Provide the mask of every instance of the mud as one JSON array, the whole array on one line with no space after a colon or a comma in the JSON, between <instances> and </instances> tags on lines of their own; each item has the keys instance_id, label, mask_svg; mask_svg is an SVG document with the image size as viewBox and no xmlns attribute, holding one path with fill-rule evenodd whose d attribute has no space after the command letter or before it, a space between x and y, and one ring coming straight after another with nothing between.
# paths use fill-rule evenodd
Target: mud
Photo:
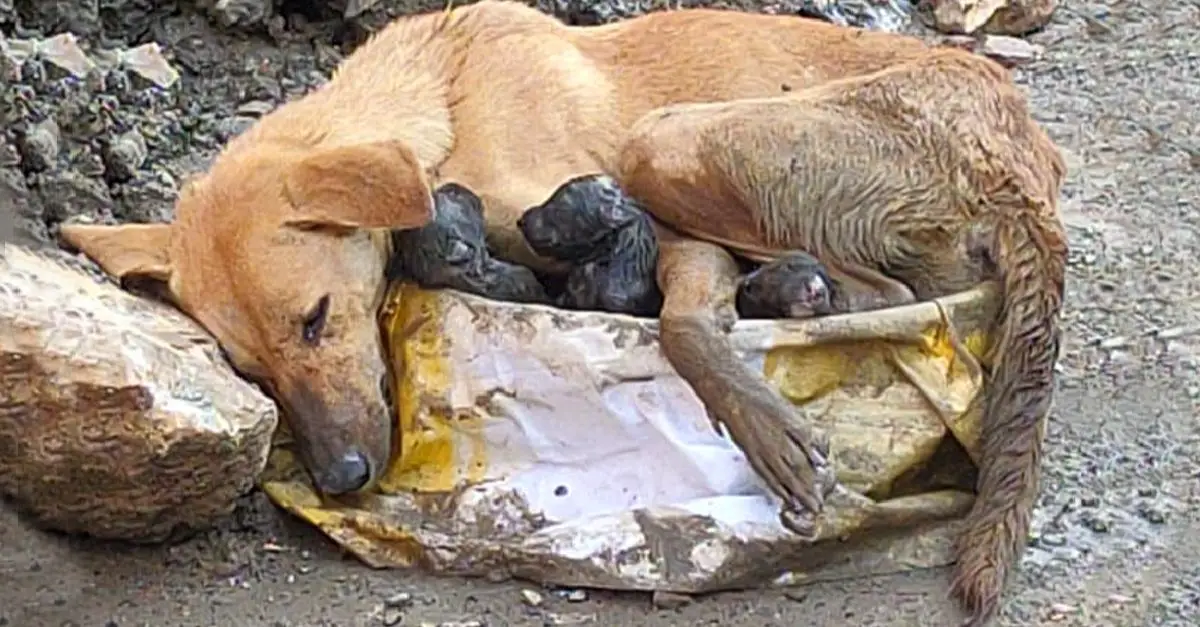
<instances>
[{"instance_id":1,"label":"mud","mask_svg":"<svg viewBox=\"0 0 1200 627\"><path fill-rule=\"evenodd\" d=\"M1000 625L1191 625L1200 606L1200 352L1200 274L1188 269L1200 251L1200 39L1200 11L1193 2L1080 0L1059 11L1050 27L1029 39L1047 48L1044 58L1016 70L1038 117L1066 152L1071 173L1062 201L1072 247L1065 343L1034 535ZM0 625L263 625L540 625L544 624L747 625L949 625L956 615L945 594L947 572L936 571L778 591L749 591L655 606L647 595L541 590L532 603L528 585L438 578L415 572L375 572L346 557L314 531L282 515L256 492L218 529L169 547L131 548L35 531L6 509L0 513ZM53 67L26 67L1 93L0 198L0 221L41 242L51 241L63 220L150 221L167 218L179 182L206 164L220 144L278 103L320 84L342 55L389 15L443 4L381 1L355 21L340 20L326 2L236 0L211 16L191 2L139 0L0 0L0 28L9 38L38 38L71 31L92 51L123 50L154 40L181 78L167 89L125 70L98 86L74 83ZM578 0L542 0L579 21L603 21L667 3L624 0L595 6ZM788 1L744 2L777 13L802 8Z\"/></svg>"}]
</instances>

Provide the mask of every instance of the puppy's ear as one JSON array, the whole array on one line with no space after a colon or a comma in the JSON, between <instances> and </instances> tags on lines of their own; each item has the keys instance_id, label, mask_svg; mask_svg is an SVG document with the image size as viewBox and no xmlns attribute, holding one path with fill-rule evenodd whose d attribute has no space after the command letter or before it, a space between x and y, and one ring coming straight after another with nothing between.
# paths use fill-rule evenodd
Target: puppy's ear
<instances>
[{"instance_id":1,"label":"puppy's ear","mask_svg":"<svg viewBox=\"0 0 1200 627\"><path fill-rule=\"evenodd\" d=\"M60 236L70 246L82 252L101 266L104 271L118 279L144 279L164 283L169 282L172 272L169 250L171 228L169 224L129 224L117 226L72 224L61 226Z\"/></svg>"},{"instance_id":2,"label":"puppy's ear","mask_svg":"<svg viewBox=\"0 0 1200 627\"><path fill-rule=\"evenodd\" d=\"M432 193L423 171L414 154L404 143L390 141L324 149L305 158L287 171L284 180L285 192L295 211L285 224L296 228L347 231L358 229L405 229L423 226L431 220L433 215Z\"/></svg>"}]
</instances>

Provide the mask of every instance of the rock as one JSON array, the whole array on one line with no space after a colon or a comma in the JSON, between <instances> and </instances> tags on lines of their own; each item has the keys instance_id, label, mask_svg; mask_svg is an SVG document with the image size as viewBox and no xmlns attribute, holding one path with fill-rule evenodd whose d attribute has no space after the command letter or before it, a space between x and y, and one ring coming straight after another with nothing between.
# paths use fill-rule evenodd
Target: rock
<instances>
[{"instance_id":1,"label":"rock","mask_svg":"<svg viewBox=\"0 0 1200 627\"><path fill-rule=\"evenodd\" d=\"M197 4L206 11L223 27L236 27L244 28L266 23L274 14L272 0L200 0Z\"/></svg>"},{"instance_id":2,"label":"rock","mask_svg":"<svg viewBox=\"0 0 1200 627\"><path fill-rule=\"evenodd\" d=\"M162 89L168 89L176 83L180 76L177 70L170 65L163 55L160 47L154 41L121 52L119 57L122 66Z\"/></svg>"},{"instance_id":3,"label":"rock","mask_svg":"<svg viewBox=\"0 0 1200 627\"><path fill-rule=\"evenodd\" d=\"M385 607L382 612L381 621L385 627L390 627L398 625L403 621L404 615L400 609L395 607Z\"/></svg>"},{"instance_id":4,"label":"rock","mask_svg":"<svg viewBox=\"0 0 1200 627\"><path fill-rule=\"evenodd\" d=\"M652 593L652 604L654 608L659 609L674 610L684 607L692 602L692 596L657 590Z\"/></svg>"},{"instance_id":5,"label":"rock","mask_svg":"<svg viewBox=\"0 0 1200 627\"><path fill-rule=\"evenodd\" d=\"M801 0L797 3L800 14L814 16L838 25L890 32L899 32L905 29L910 22L915 3L908 0Z\"/></svg>"},{"instance_id":6,"label":"rock","mask_svg":"<svg viewBox=\"0 0 1200 627\"><path fill-rule=\"evenodd\" d=\"M933 11L933 27L941 32L953 34L970 34L978 31L989 34L1017 36L1024 35L1044 27L1049 21L1058 5L1058 0L935 0Z\"/></svg>"},{"instance_id":7,"label":"rock","mask_svg":"<svg viewBox=\"0 0 1200 627\"><path fill-rule=\"evenodd\" d=\"M37 53L38 57L69 73L73 76L83 77L95 67L94 61L84 52L75 36L71 33L63 33L43 40L37 43Z\"/></svg>"},{"instance_id":8,"label":"rock","mask_svg":"<svg viewBox=\"0 0 1200 627\"><path fill-rule=\"evenodd\" d=\"M1043 28L1048 24L1058 6L1058 0L1008 0L1003 6L996 10L983 26L981 30L985 33L998 35L1021 36L1034 32Z\"/></svg>"},{"instance_id":9,"label":"rock","mask_svg":"<svg viewBox=\"0 0 1200 627\"><path fill-rule=\"evenodd\" d=\"M974 52L991 58L1007 68L1012 68L1041 58L1045 50L1042 46L1034 44L1012 37L997 35L968 36L962 35L953 35L943 39L942 44Z\"/></svg>"},{"instance_id":10,"label":"rock","mask_svg":"<svg viewBox=\"0 0 1200 627\"><path fill-rule=\"evenodd\" d=\"M387 597L384 601L385 607L403 609L411 606L413 602L412 594L407 592L399 592Z\"/></svg>"},{"instance_id":11,"label":"rock","mask_svg":"<svg viewBox=\"0 0 1200 627\"><path fill-rule=\"evenodd\" d=\"M88 37L101 33L103 29L100 7L100 0L34 0L15 3L17 12L25 23L35 23L41 25L48 32L68 32L75 33L83 37Z\"/></svg>"},{"instance_id":12,"label":"rock","mask_svg":"<svg viewBox=\"0 0 1200 627\"><path fill-rule=\"evenodd\" d=\"M544 602L544 597L537 591L530 589L522 589L521 594L522 600L525 605L536 608L542 606Z\"/></svg>"},{"instance_id":13,"label":"rock","mask_svg":"<svg viewBox=\"0 0 1200 627\"><path fill-rule=\"evenodd\" d=\"M108 175L117 180L127 180L133 177L137 171L145 161L148 153L145 138L136 130L132 130L117 137L108 145L104 155L104 161Z\"/></svg>"},{"instance_id":14,"label":"rock","mask_svg":"<svg viewBox=\"0 0 1200 627\"><path fill-rule=\"evenodd\" d=\"M252 489L265 463L277 419L277 407L255 387L236 376L220 357L215 343L184 315L164 305L135 296L68 263L73 258L58 252L35 253L12 244L0 244L0 493L11 498L45 526L66 532L143 542L164 541L178 533L208 527L233 510L235 499Z\"/></svg>"},{"instance_id":15,"label":"rock","mask_svg":"<svg viewBox=\"0 0 1200 627\"><path fill-rule=\"evenodd\" d=\"M29 171L39 171L51 169L55 166L59 154L61 134L54 118L48 118L41 122L31 125L20 141L19 149L22 161Z\"/></svg>"},{"instance_id":16,"label":"rock","mask_svg":"<svg viewBox=\"0 0 1200 627\"><path fill-rule=\"evenodd\" d=\"M999 35L985 35L981 39L976 51L997 61L1002 65L1010 68L1039 59L1045 51L1043 47L1017 38Z\"/></svg>"},{"instance_id":17,"label":"rock","mask_svg":"<svg viewBox=\"0 0 1200 627\"><path fill-rule=\"evenodd\" d=\"M933 8L933 27L939 31L951 34L970 34L976 31L988 21L996 11L1004 5L1007 0L935 0Z\"/></svg>"},{"instance_id":18,"label":"rock","mask_svg":"<svg viewBox=\"0 0 1200 627\"><path fill-rule=\"evenodd\" d=\"M342 13L344 18L348 19L356 17L367 11L379 2L379 0L345 0Z\"/></svg>"}]
</instances>

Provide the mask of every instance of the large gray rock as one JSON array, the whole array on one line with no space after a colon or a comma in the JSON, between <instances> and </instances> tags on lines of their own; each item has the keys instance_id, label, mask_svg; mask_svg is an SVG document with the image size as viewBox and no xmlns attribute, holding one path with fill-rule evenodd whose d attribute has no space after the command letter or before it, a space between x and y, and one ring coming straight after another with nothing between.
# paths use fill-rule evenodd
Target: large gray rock
<instances>
[{"instance_id":1,"label":"large gray rock","mask_svg":"<svg viewBox=\"0 0 1200 627\"><path fill-rule=\"evenodd\" d=\"M152 542L167 539L177 533L207 527L231 511L236 498L251 490L264 466L277 420L277 407L256 388L238 377L223 361L215 344L195 323L169 307L125 292L103 277L70 266L64 253L34 252L10 243L0 243L0 493L13 499L46 527L107 538Z\"/></svg>"}]
</instances>

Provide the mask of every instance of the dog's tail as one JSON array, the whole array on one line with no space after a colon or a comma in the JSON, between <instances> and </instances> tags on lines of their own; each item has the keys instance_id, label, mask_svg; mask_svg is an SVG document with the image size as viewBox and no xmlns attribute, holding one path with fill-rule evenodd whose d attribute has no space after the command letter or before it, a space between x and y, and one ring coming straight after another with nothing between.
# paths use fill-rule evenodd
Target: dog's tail
<instances>
[{"instance_id":1,"label":"dog's tail","mask_svg":"<svg viewBox=\"0 0 1200 627\"><path fill-rule=\"evenodd\" d=\"M1038 487L1045 423L1053 397L1054 369L1060 346L1059 318L1063 299L1067 245L1060 220L1042 203L1029 197L1011 180L984 201L992 206L984 213L992 223L990 253L1004 294L995 339L990 348L992 372L985 400L977 497L957 544L957 564L951 591L971 615L966 625L981 627L997 615L1004 587L1023 550Z\"/></svg>"}]
</instances>

